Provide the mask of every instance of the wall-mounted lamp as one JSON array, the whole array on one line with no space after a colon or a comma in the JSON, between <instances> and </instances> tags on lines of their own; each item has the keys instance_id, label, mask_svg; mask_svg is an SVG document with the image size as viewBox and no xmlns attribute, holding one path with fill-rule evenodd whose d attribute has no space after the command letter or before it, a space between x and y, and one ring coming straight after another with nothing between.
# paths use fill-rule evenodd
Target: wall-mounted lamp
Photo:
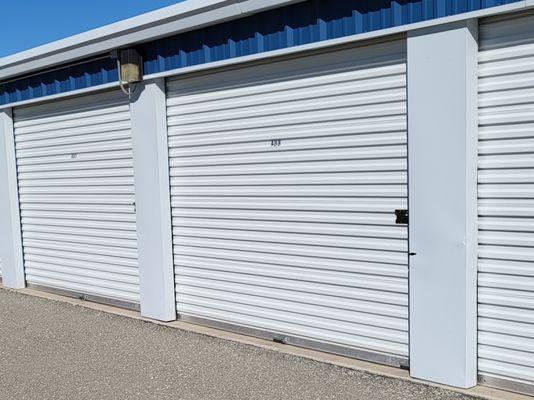
<instances>
[{"instance_id":1,"label":"wall-mounted lamp","mask_svg":"<svg viewBox=\"0 0 534 400\"><path fill-rule=\"evenodd\" d=\"M134 49L125 49L123 50L116 50L112 53L112 57L117 59L118 72L119 76L119 83L122 90L126 95L130 96L135 92L136 83L142 82L143 76L143 68L142 57L138 51Z\"/></svg>"}]
</instances>

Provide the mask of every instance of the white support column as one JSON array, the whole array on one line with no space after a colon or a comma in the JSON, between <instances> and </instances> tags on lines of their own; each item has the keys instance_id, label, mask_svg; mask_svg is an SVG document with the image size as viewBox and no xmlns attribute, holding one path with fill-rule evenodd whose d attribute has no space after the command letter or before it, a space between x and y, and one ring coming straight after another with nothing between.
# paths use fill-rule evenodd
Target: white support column
<instances>
[{"instance_id":1,"label":"white support column","mask_svg":"<svg viewBox=\"0 0 534 400\"><path fill-rule=\"evenodd\" d=\"M134 159L134 166L138 240L141 311L143 316L163 321L176 320L176 314L173 257L168 150L167 135L165 84L163 78L138 85L136 93L131 103L131 113Z\"/></svg>"},{"instance_id":2,"label":"white support column","mask_svg":"<svg viewBox=\"0 0 534 400\"><path fill-rule=\"evenodd\" d=\"M477 117L477 58L478 50L476 21L464 21L460 23L413 32L408 37L409 198L410 220L410 250L413 254L410 263L410 363L411 375L416 378L464 388L475 386L477 371Z\"/></svg>"},{"instance_id":3,"label":"white support column","mask_svg":"<svg viewBox=\"0 0 534 400\"><path fill-rule=\"evenodd\" d=\"M15 149L13 121L11 109L0 110L0 257L2 261L2 282L3 286L15 289L25 288L25 284L20 217Z\"/></svg>"}]
</instances>

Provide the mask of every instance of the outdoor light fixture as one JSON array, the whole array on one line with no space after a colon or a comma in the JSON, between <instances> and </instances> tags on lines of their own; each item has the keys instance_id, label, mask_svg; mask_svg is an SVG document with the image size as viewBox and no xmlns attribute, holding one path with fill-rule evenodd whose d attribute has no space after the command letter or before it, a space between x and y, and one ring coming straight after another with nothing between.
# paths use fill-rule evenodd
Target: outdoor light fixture
<instances>
[{"instance_id":1,"label":"outdoor light fixture","mask_svg":"<svg viewBox=\"0 0 534 400\"><path fill-rule=\"evenodd\" d=\"M122 90L126 95L131 96L134 92L136 83L142 82L143 73L142 57L138 51L134 49L126 49L122 50L117 50L112 53L112 57L116 58L117 62L119 78L119 83Z\"/></svg>"}]
</instances>

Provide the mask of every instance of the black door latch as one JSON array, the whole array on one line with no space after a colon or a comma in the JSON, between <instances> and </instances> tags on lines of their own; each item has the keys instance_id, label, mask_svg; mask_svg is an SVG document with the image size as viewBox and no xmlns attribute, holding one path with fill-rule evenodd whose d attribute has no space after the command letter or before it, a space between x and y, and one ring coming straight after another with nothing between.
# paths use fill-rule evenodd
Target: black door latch
<instances>
[{"instance_id":1,"label":"black door latch","mask_svg":"<svg viewBox=\"0 0 534 400\"><path fill-rule=\"evenodd\" d=\"M409 222L409 215L408 210L395 210L396 220L396 224L408 224Z\"/></svg>"}]
</instances>

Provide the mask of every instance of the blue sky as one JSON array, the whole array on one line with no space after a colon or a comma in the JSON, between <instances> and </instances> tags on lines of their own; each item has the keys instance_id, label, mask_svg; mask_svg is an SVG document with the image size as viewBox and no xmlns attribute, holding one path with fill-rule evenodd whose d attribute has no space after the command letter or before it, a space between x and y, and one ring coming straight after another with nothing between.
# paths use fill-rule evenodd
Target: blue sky
<instances>
[{"instance_id":1,"label":"blue sky","mask_svg":"<svg viewBox=\"0 0 534 400\"><path fill-rule=\"evenodd\" d=\"M0 19L0 57L8 55L101 26L163 7L177 3L182 0L91 0L87 1L75 0L2 0L2 15Z\"/></svg>"}]
</instances>

